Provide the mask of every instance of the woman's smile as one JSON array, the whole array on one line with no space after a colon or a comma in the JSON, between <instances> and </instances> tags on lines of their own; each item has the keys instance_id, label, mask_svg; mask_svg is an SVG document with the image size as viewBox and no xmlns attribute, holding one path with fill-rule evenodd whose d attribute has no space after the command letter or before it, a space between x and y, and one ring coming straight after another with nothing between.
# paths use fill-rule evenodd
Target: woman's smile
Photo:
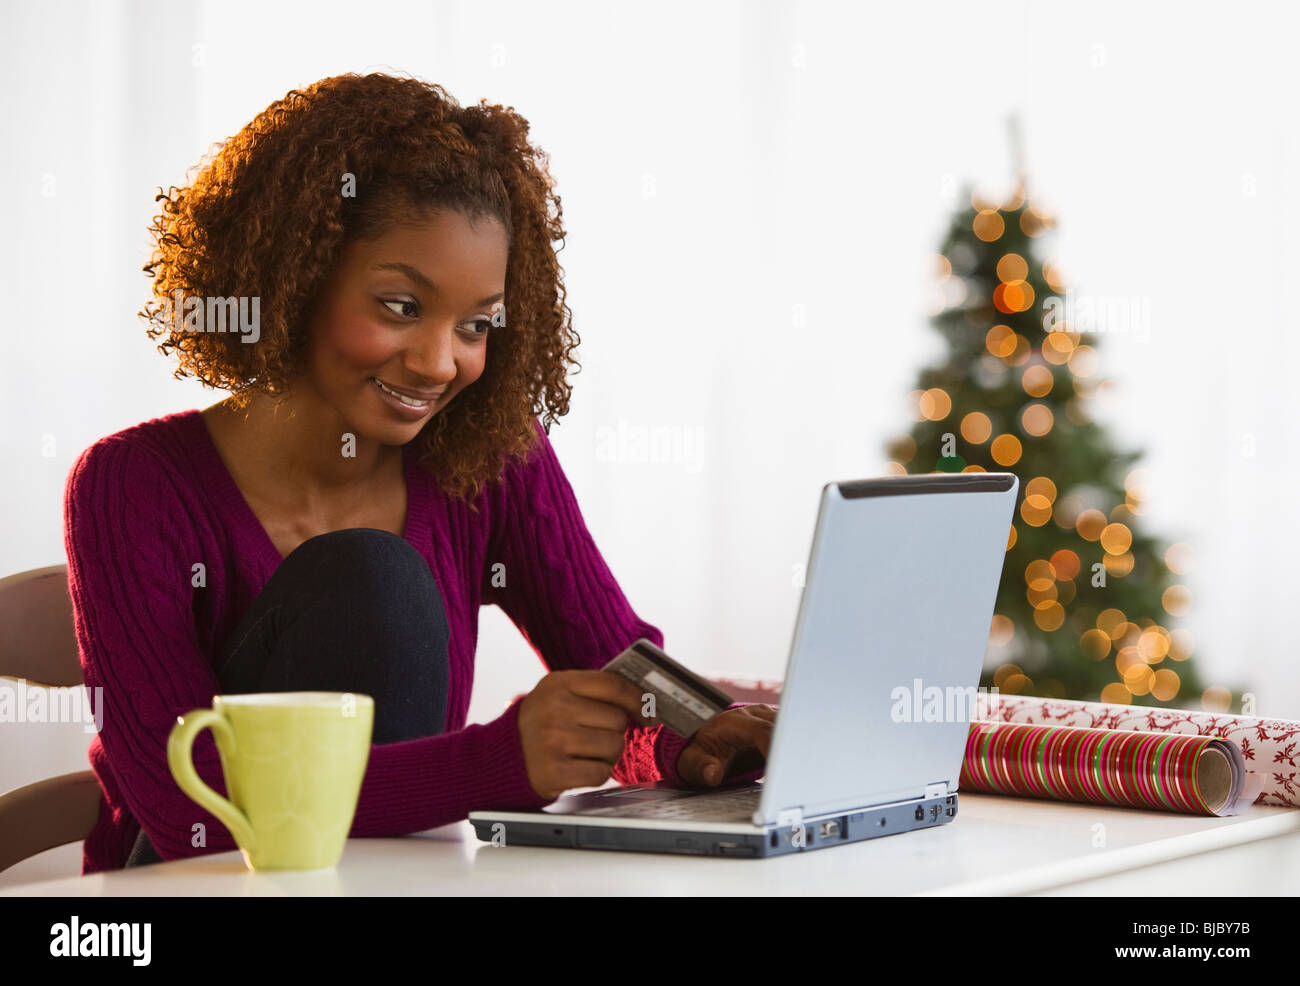
<instances>
[{"instance_id":1,"label":"woman's smile","mask_svg":"<svg viewBox=\"0 0 1300 986\"><path fill-rule=\"evenodd\" d=\"M369 378L383 402L406 420L419 420L427 416L444 391L427 391L396 387L377 377Z\"/></svg>"}]
</instances>

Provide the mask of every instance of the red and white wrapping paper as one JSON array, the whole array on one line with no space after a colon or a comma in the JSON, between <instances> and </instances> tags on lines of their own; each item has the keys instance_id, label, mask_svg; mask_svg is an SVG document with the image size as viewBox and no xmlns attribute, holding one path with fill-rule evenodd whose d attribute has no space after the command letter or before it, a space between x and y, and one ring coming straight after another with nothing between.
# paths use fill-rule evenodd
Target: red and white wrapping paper
<instances>
[{"instance_id":1,"label":"red and white wrapping paper","mask_svg":"<svg viewBox=\"0 0 1300 986\"><path fill-rule=\"evenodd\" d=\"M1247 770L1253 773L1261 789L1256 803L1300 807L1300 721L1255 718L1246 716L1009 695L979 692L975 718L982 720L1211 736L1233 742L1240 748Z\"/></svg>"}]
</instances>

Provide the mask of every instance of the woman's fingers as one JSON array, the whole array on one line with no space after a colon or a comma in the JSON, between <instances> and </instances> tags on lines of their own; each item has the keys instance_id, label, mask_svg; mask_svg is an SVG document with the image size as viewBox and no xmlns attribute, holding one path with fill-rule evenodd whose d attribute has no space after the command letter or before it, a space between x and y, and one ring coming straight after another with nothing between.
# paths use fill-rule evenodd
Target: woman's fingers
<instances>
[{"instance_id":1,"label":"woman's fingers","mask_svg":"<svg viewBox=\"0 0 1300 986\"><path fill-rule=\"evenodd\" d=\"M744 707L751 714L757 716L771 722L775 722L777 712L777 708L773 706L765 704L756 704Z\"/></svg>"},{"instance_id":2,"label":"woman's fingers","mask_svg":"<svg viewBox=\"0 0 1300 986\"><path fill-rule=\"evenodd\" d=\"M729 774L743 774L758 769L765 761L770 748L771 735L775 719L775 710L764 706L749 706L721 713L698 731L684 750L679 761L679 775L689 783L716 786Z\"/></svg>"}]
</instances>

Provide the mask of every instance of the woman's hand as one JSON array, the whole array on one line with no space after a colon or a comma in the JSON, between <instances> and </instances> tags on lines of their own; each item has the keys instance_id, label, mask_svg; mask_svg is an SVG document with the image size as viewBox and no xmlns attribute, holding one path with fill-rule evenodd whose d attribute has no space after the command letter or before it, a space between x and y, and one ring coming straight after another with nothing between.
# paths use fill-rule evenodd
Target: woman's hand
<instances>
[{"instance_id":1,"label":"woman's hand","mask_svg":"<svg viewBox=\"0 0 1300 986\"><path fill-rule=\"evenodd\" d=\"M626 730L630 725L645 726L657 724L641 715L642 691L630 681L613 673L597 670L565 670L546 674L523 700L518 713L518 726L529 784L539 796L554 800L567 790L579 787L598 787L608 780L624 752Z\"/></svg>"},{"instance_id":2,"label":"woman's hand","mask_svg":"<svg viewBox=\"0 0 1300 986\"><path fill-rule=\"evenodd\" d=\"M755 704L721 712L698 730L680 753L677 764L677 772L683 783L691 787L716 787L726 778L751 772L766 763L777 710L775 706Z\"/></svg>"}]
</instances>

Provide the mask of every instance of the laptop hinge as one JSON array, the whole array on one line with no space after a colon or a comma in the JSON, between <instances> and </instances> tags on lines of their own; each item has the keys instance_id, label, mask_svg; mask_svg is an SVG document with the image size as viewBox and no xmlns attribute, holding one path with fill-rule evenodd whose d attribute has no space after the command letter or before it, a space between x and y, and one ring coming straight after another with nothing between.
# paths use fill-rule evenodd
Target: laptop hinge
<instances>
[{"instance_id":1,"label":"laptop hinge","mask_svg":"<svg viewBox=\"0 0 1300 986\"><path fill-rule=\"evenodd\" d=\"M802 807L795 807L779 811L777 817L777 824L783 826L797 826L802 827L803 823Z\"/></svg>"},{"instance_id":2,"label":"laptop hinge","mask_svg":"<svg viewBox=\"0 0 1300 986\"><path fill-rule=\"evenodd\" d=\"M946 780L927 784L925 788L924 798L928 799L936 797L943 797L948 793Z\"/></svg>"}]
</instances>

